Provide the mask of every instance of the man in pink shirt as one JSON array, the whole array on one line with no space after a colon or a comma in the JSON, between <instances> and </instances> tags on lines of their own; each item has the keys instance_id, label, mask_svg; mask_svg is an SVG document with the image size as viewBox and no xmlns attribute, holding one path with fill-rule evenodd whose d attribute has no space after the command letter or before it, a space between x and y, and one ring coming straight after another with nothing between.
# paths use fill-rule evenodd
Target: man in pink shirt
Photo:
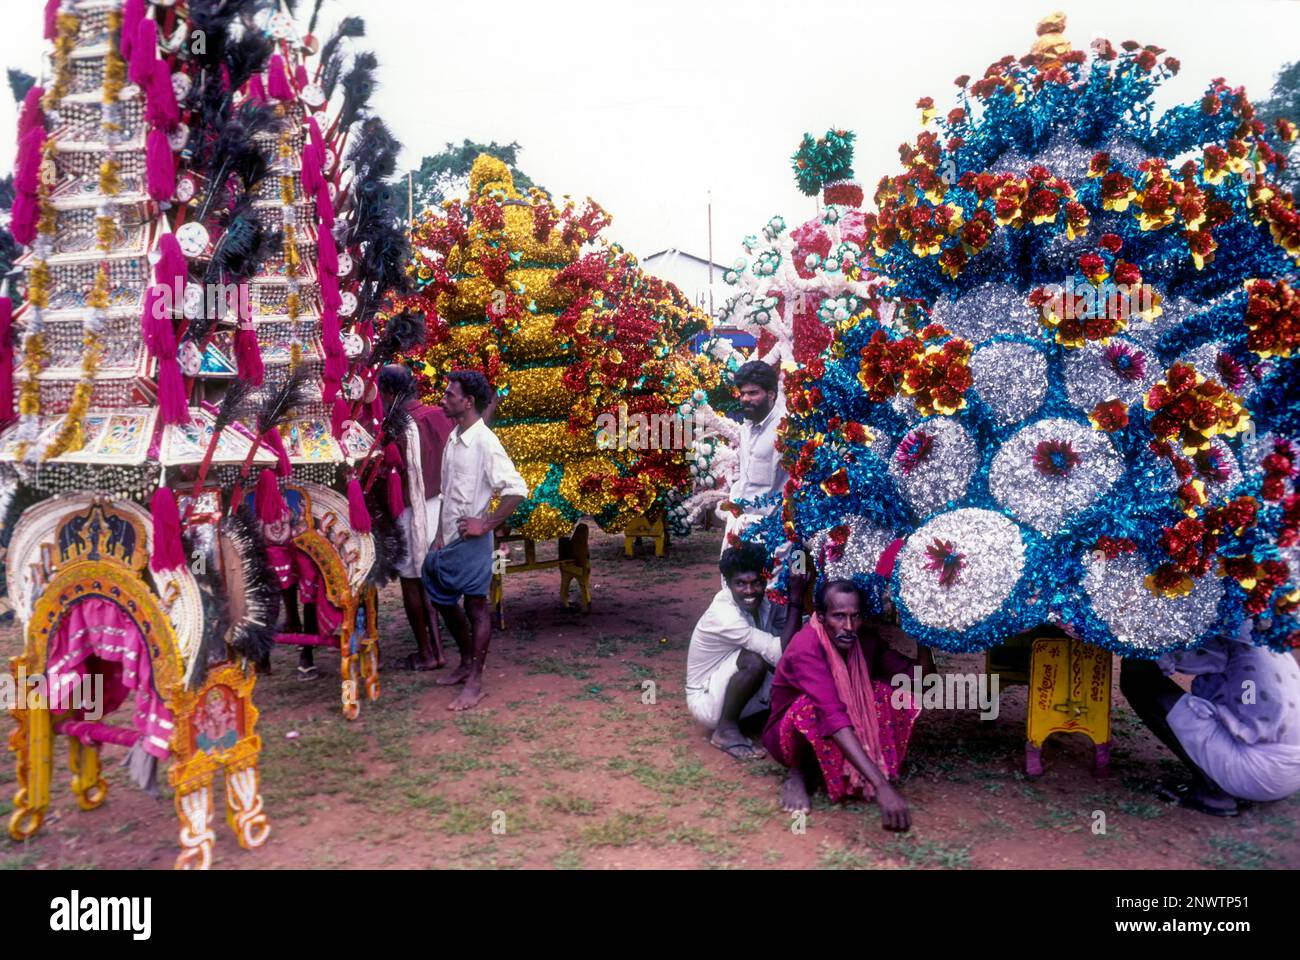
<instances>
[{"instance_id":1,"label":"man in pink shirt","mask_svg":"<svg viewBox=\"0 0 1300 960\"><path fill-rule=\"evenodd\" d=\"M887 680L897 674L910 674L917 662L893 650L862 618L862 601L857 587L851 580L833 580L816 593L814 617L791 639L777 666L771 688L771 712L762 737L767 752L789 770L781 793L783 808L794 813L810 810L809 792L822 782L832 803L848 797L876 798L884 829L906 831L911 825L907 804L891 783L897 776L919 708L897 709L890 705L893 688Z\"/></svg>"}]
</instances>

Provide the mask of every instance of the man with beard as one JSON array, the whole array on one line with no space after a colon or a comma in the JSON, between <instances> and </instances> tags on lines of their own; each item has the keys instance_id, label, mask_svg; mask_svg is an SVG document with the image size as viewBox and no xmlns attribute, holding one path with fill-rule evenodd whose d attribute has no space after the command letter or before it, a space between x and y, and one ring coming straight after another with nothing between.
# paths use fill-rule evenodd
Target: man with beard
<instances>
[{"instance_id":1,"label":"man with beard","mask_svg":"<svg viewBox=\"0 0 1300 960\"><path fill-rule=\"evenodd\" d=\"M884 829L904 831L910 829L910 814L905 801L890 781L897 778L918 708L894 709L890 677L911 672L917 663L892 649L862 618L862 596L853 580L832 580L816 593L813 618L789 643L777 667L771 689L771 711L762 739L767 752L789 770L781 791L782 808L791 812L808 812L810 790L823 783L832 803L851 797L877 800Z\"/></svg>"},{"instance_id":2,"label":"man with beard","mask_svg":"<svg viewBox=\"0 0 1300 960\"><path fill-rule=\"evenodd\" d=\"M745 422L741 424L738 457L738 473L729 493L729 501L719 505L719 517L725 515L726 525L722 550L736 545L734 535L776 509L788 476L775 447L779 426L786 414L784 402L779 396L777 371L767 363L755 360L741 366L734 377Z\"/></svg>"}]
</instances>

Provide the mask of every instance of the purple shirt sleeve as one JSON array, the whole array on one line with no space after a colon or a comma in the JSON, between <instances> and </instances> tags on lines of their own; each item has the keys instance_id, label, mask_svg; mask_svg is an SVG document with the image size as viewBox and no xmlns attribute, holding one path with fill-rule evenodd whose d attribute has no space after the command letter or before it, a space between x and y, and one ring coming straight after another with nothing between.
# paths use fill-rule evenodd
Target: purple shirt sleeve
<instances>
[{"instance_id":1,"label":"purple shirt sleeve","mask_svg":"<svg viewBox=\"0 0 1300 960\"><path fill-rule=\"evenodd\" d=\"M818 714L818 734L825 738L831 737L836 731L852 725L847 710L837 694L830 669L815 633L806 627L792 640L779 663L774 685L780 682L812 700Z\"/></svg>"}]
</instances>

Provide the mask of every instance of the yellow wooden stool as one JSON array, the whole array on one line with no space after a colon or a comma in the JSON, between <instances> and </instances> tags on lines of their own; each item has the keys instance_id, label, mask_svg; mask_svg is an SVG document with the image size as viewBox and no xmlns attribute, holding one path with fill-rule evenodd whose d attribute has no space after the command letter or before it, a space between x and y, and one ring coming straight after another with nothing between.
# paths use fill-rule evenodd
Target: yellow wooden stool
<instances>
[{"instance_id":1,"label":"yellow wooden stool","mask_svg":"<svg viewBox=\"0 0 1300 960\"><path fill-rule=\"evenodd\" d=\"M1019 638L986 651L986 673L999 676L999 684L1019 683L1028 684L1025 759L1026 776L1037 777L1043 774L1041 751L1045 740L1054 733L1082 733L1094 743L1093 775L1101 779L1109 775L1112 656L1108 651L1067 637L1039 637L1030 643Z\"/></svg>"},{"instance_id":2,"label":"yellow wooden stool","mask_svg":"<svg viewBox=\"0 0 1300 960\"><path fill-rule=\"evenodd\" d=\"M664 513L660 511L655 514L653 518L649 516L636 517L625 526L625 556L633 557L635 545L638 539L644 537L653 539L656 557L663 557L669 544L669 533Z\"/></svg>"},{"instance_id":3,"label":"yellow wooden stool","mask_svg":"<svg viewBox=\"0 0 1300 960\"><path fill-rule=\"evenodd\" d=\"M579 522L569 536L557 538L557 559L539 561L536 556L537 541L518 534L497 533L495 542L498 547L505 543L522 542L524 546L524 562L509 564L501 558L495 558L488 602L496 612L500 629L505 629L504 606L504 578L506 574L527 572L533 570L558 569L560 573L560 590L562 606L568 609L570 586L576 581L579 593L579 606L583 613L589 612L591 599L590 586L591 569L588 539L588 526Z\"/></svg>"}]
</instances>

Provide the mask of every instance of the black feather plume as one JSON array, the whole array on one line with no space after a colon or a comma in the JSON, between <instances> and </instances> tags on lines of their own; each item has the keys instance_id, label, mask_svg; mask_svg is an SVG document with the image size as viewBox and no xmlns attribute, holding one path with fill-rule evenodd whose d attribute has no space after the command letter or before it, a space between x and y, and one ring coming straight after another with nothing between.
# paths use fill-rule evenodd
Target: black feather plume
<instances>
[{"instance_id":1,"label":"black feather plume","mask_svg":"<svg viewBox=\"0 0 1300 960\"><path fill-rule=\"evenodd\" d=\"M247 613L241 621L232 625L228 642L238 653L256 663L267 663L274 645L275 625L279 615L280 591L267 559L265 546L252 510L247 504L241 504L238 510L222 521L222 535L231 540L239 554L243 571Z\"/></svg>"},{"instance_id":2,"label":"black feather plume","mask_svg":"<svg viewBox=\"0 0 1300 960\"><path fill-rule=\"evenodd\" d=\"M247 31L236 40L226 45L223 59L229 75L230 90L239 90L253 74L262 72L274 49L274 43L270 37L258 31Z\"/></svg>"},{"instance_id":3,"label":"black feather plume","mask_svg":"<svg viewBox=\"0 0 1300 960\"><path fill-rule=\"evenodd\" d=\"M258 435L260 436L288 421L293 415L295 410L308 405L319 397L312 388L311 380L305 370L299 369L267 394L259 407L256 417Z\"/></svg>"},{"instance_id":4,"label":"black feather plume","mask_svg":"<svg viewBox=\"0 0 1300 960\"><path fill-rule=\"evenodd\" d=\"M369 364L375 368L388 364L400 353L405 353L424 343L426 332L426 319L423 314L412 311L402 311L388 318L381 333L370 353Z\"/></svg>"},{"instance_id":5,"label":"black feather plume","mask_svg":"<svg viewBox=\"0 0 1300 960\"><path fill-rule=\"evenodd\" d=\"M214 433L220 433L235 417L255 388L251 381L237 378L231 381L214 417Z\"/></svg>"},{"instance_id":6,"label":"black feather plume","mask_svg":"<svg viewBox=\"0 0 1300 960\"><path fill-rule=\"evenodd\" d=\"M398 568L404 564L408 558L407 545L396 521L389 516L387 508L380 500L378 484L366 498L372 521L372 537L374 549L374 561L366 576L367 584L379 587L398 578Z\"/></svg>"},{"instance_id":7,"label":"black feather plume","mask_svg":"<svg viewBox=\"0 0 1300 960\"><path fill-rule=\"evenodd\" d=\"M322 47L320 63L322 64L321 85L327 99L331 98L342 72L344 50L340 45L345 38L359 38L365 35L365 21L359 17L345 17L340 22L335 31Z\"/></svg>"},{"instance_id":8,"label":"black feather plume","mask_svg":"<svg viewBox=\"0 0 1300 960\"><path fill-rule=\"evenodd\" d=\"M308 24L307 31L308 35L313 35L317 24L320 11L323 4L323 0L315 0L313 11Z\"/></svg>"},{"instance_id":9,"label":"black feather plume","mask_svg":"<svg viewBox=\"0 0 1300 960\"><path fill-rule=\"evenodd\" d=\"M373 52L364 52L356 56L349 71L342 81L344 96L338 119L340 129L348 129L360 116L362 110L366 107L375 88L375 75L378 65L377 58Z\"/></svg>"}]
</instances>

